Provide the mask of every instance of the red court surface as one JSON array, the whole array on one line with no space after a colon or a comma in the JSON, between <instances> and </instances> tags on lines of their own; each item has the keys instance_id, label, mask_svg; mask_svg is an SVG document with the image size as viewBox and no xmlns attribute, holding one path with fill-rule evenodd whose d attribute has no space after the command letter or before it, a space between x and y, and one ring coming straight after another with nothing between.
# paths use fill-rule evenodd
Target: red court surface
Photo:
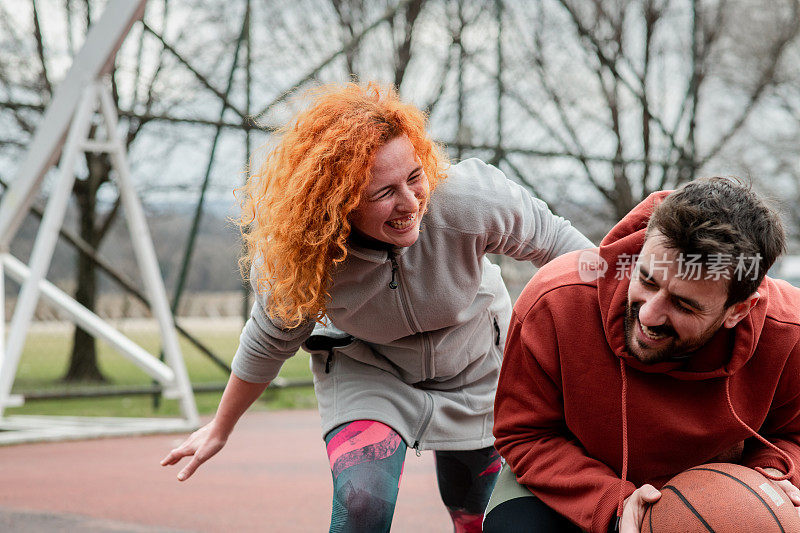
<instances>
[{"instance_id":1,"label":"red court surface","mask_svg":"<svg viewBox=\"0 0 800 533\"><path fill-rule=\"evenodd\" d=\"M317 411L285 411L245 414L224 449L183 484L176 480L177 467L160 467L160 459L182 440L182 436L166 435L0 446L0 528L4 531L165 531L172 530L207 532L320 532L328 530L332 488ZM418 459L412 450L408 452L392 530L399 532L452 532L452 524L439 498L431 452L425 452Z\"/></svg>"}]
</instances>

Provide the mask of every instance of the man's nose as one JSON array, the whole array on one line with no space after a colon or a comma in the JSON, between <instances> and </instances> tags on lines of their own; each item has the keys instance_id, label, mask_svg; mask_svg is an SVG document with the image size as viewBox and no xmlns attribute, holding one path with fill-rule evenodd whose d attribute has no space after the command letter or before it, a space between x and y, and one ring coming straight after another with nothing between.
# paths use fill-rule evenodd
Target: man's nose
<instances>
[{"instance_id":1,"label":"man's nose","mask_svg":"<svg viewBox=\"0 0 800 533\"><path fill-rule=\"evenodd\" d=\"M639 312L639 321L646 326L651 327L663 325L666 321L667 315L667 308L668 302L666 296L659 292L649 297L640 307Z\"/></svg>"}]
</instances>

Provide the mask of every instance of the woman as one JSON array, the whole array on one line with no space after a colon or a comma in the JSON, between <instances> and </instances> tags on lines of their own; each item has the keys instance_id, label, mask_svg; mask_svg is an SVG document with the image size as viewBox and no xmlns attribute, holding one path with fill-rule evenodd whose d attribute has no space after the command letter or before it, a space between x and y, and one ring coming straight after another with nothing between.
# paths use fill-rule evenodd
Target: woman
<instances>
[{"instance_id":1,"label":"woman","mask_svg":"<svg viewBox=\"0 0 800 533\"><path fill-rule=\"evenodd\" d=\"M331 531L389 531L407 447L434 450L440 493L458 532L480 531L484 510L499 468L499 458L492 446L492 406L511 306L499 269L487 260L486 253L503 254L540 265L562 253L593 246L585 237L493 167L472 158L448 168L446 156L427 134L425 116L415 107L401 102L394 90L371 84L320 88L312 104L281 131L279 142L246 185L242 221L247 247L245 259L257 297L232 365L233 372L214 419L161 461L165 465L193 456L177 478L182 481L222 448L236 421L276 375L284 361L302 347L312 354L311 364L334 485Z\"/></svg>"}]
</instances>

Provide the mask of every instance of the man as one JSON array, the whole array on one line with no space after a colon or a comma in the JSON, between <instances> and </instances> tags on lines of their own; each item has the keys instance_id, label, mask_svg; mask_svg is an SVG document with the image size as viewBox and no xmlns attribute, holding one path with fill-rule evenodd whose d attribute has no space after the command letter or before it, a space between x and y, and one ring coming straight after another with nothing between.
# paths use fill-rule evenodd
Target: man
<instances>
[{"instance_id":1,"label":"man","mask_svg":"<svg viewBox=\"0 0 800 533\"><path fill-rule=\"evenodd\" d=\"M510 326L495 407L496 447L507 462L487 511L484 531L638 531L647 505L660 497L657 487L688 467L714 461L733 462L762 469L779 483L797 508L800 502L800 289L764 276L786 245L780 220L747 186L725 178L695 180L677 191L655 193L626 216L604 239L598 251L572 252L541 268L517 301Z\"/></svg>"}]
</instances>

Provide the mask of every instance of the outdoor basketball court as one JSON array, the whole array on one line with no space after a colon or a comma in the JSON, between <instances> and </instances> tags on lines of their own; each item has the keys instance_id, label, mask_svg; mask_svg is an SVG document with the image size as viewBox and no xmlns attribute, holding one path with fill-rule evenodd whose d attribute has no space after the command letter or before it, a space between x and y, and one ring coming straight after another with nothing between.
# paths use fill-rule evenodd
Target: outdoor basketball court
<instances>
[{"instance_id":1,"label":"outdoor basketball court","mask_svg":"<svg viewBox=\"0 0 800 533\"><path fill-rule=\"evenodd\" d=\"M96 532L192 531L205 532L316 532L327 531L331 506L331 482L316 410L247 413L241 420L224 450L184 483L176 482L177 467L160 467L159 460L184 437L178 434L16 445L0 447L0 530L12 532L85 531ZM452 524L438 495L432 453L425 451L419 459L411 450L407 455L392 531L403 532L452 532Z\"/></svg>"}]
</instances>

